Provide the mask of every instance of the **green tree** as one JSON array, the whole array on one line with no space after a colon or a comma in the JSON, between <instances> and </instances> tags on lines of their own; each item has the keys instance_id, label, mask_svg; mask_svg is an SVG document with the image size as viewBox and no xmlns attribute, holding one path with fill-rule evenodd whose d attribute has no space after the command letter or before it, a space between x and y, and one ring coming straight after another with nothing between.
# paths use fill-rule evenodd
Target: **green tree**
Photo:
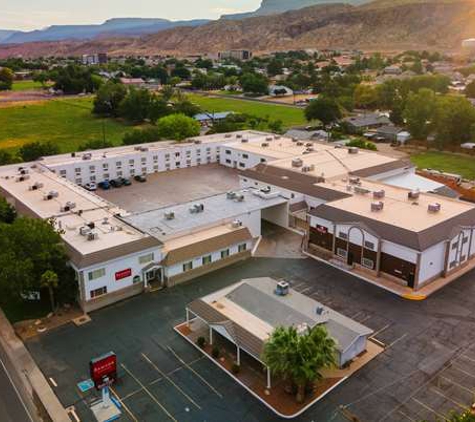
<instances>
[{"instance_id":1,"label":"green tree","mask_svg":"<svg viewBox=\"0 0 475 422\"><path fill-rule=\"evenodd\" d=\"M4 150L0 150L0 165L5 165L12 164L18 161L18 159L8 151Z\"/></svg>"},{"instance_id":2,"label":"green tree","mask_svg":"<svg viewBox=\"0 0 475 422\"><path fill-rule=\"evenodd\" d=\"M78 151L96 150L101 149L110 148L114 146L115 145L111 142L106 140L100 139L96 139L98 140L93 140L87 141L83 143L78 147Z\"/></svg>"},{"instance_id":3,"label":"green tree","mask_svg":"<svg viewBox=\"0 0 475 422\"><path fill-rule=\"evenodd\" d=\"M17 214L15 209L7 202L5 198L1 197L0 198L0 223L12 224L16 218Z\"/></svg>"},{"instance_id":4,"label":"green tree","mask_svg":"<svg viewBox=\"0 0 475 422\"><path fill-rule=\"evenodd\" d=\"M355 88L354 96L355 106L361 108L369 109L376 108L378 104L378 92L376 88L372 86L368 85L360 84Z\"/></svg>"},{"instance_id":5,"label":"green tree","mask_svg":"<svg viewBox=\"0 0 475 422\"><path fill-rule=\"evenodd\" d=\"M330 124L340 119L342 115L340 108L337 102L329 97L320 97L311 101L305 110L305 116L308 121L319 120L325 127Z\"/></svg>"},{"instance_id":6,"label":"green tree","mask_svg":"<svg viewBox=\"0 0 475 422\"><path fill-rule=\"evenodd\" d=\"M140 129L136 129L132 131L125 134L123 140L123 145L135 145L139 144L155 142L160 140L160 135L156 127L150 127L148 128Z\"/></svg>"},{"instance_id":7,"label":"green tree","mask_svg":"<svg viewBox=\"0 0 475 422\"><path fill-rule=\"evenodd\" d=\"M118 117L119 113L119 107L121 103L127 95L127 88L122 84L109 81L101 86L97 92L93 106L93 113L97 115L106 116Z\"/></svg>"},{"instance_id":8,"label":"green tree","mask_svg":"<svg viewBox=\"0 0 475 422\"><path fill-rule=\"evenodd\" d=\"M160 138L181 141L190 137L197 136L200 134L200 124L194 119L183 114L173 114L157 120L157 131Z\"/></svg>"},{"instance_id":9,"label":"green tree","mask_svg":"<svg viewBox=\"0 0 475 422\"><path fill-rule=\"evenodd\" d=\"M148 118L151 122L155 122L162 117L169 115L173 112L173 106L167 102L164 98L156 95L153 95L150 102L149 107L148 114Z\"/></svg>"},{"instance_id":10,"label":"green tree","mask_svg":"<svg viewBox=\"0 0 475 422\"><path fill-rule=\"evenodd\" d=\"M19 151L20 156L24 162L34 161L41 157L59 154L60 151L57 145L56 145L51 142L43 142L45 143L37 142L32 142L34 143L29 143L22 146Z\"/></svg>"},{"instance_id":11,"label":"green tree","mask_svg":"<svg viewBox=\"0 0 475 422\"><path fill-rule=\"evenodd\" d=\"M465 92L465 95L469 98L475 98L475 81L474 81L470 83L466 86Z\"/></svg>"},{"instance_id":12,"label":"green tree","mask_svg":"<svg viewBox=\"0 0 475 422\"><path fill-rule=\"evenodd\" d=\"M173 108L174 112L179 114L183 114L189 117L192 117L201 112L201 108L196 104L188 100L187 100L185 96L175 103Z\"/></svg>"},{"instance_id":13,"label":"green tree","mask_svg":"<svg viewBox=\"0 0 475 422\"><path fill-rule=\"evenodd\" d=\"M434 91L424 88L417 93L411 93L408 98L403 114L405 120L409 131L415 139L421 139L425 140L430 133L434 116L435 110L436 97Z\"/></svg>"},{"instance_id":14,"label":"green tree","mask_svg":"<svg viewBox=\"0 0 475 422\"><path fill-rule=\"evenodd\" d=\"M298 333L296 327L279 327L274 330L269 339L265 344L262 358L264 363L270 369L272 373L280 376L285 380L291 381L297 388L296 400L300 403L305 400L305 389L311 384L322 379L321 373L322 369L333 367L336 363L336 344L334 340L330 338L326 329L321 325L313 328L304 333Z\"/></svg>"},{"instance_id":15,"label":"green tree","mask_svg":"<svg viewBox=\"0 0 475 422\"><path fill-rule=\"evenodd\" d=\"M150 108L152 101L152 97L150 93L147 89L139 89L131 88L125 98L120 102L119 109L119 115L124 118L134 123L141 123L148 117Z\"/></svg>"},{"instance_id":16,"label":"green tree","mask_svg":"<svg viewBox=\"0 0 475 422\"><path fill-rule=\"evenodd\" d=\"M241 86L244 92L247 93L257 95L267 95L269 91L268 87L269 85L269 81L265 76L253 73L246 73L241 76L240 81Z\"/></svg>"},{"instance_id":17,"label":"green tree","mask_svg":"<svg viewBox=\"0 0 475 422\"><path fill-rule=\"evenodd\" d=\"M14 78L14 74L12 70L10 68L4 67L0 69L0 91L9 90L12 88Z\"/></svg>"},{"instance_id":18,"label":"green tree","mask_svg":"<svg viewBox=\"0 0 475 422\"><path fill-rule=\"evenodd\" d=\"M59 284L59 280L58 276L55 272L51 270L47 270L41 275L40 282L40 287L48 290L52 312L54 313L56 309L54 295L54 291L58 288Z\"/></svg>"}]
</instances>

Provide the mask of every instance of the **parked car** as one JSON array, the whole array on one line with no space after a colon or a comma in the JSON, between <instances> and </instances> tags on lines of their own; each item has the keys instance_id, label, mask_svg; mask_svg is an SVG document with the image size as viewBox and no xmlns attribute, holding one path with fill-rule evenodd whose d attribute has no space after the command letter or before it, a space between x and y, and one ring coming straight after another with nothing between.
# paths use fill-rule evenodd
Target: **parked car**
<instances>
[{"instance_id":1,"label":"parked car","mask_svg":"<svg viewBox=\"0 0 475 422\"><path fill-rule=\"evenodd\" d=\"M97 184L95 182L91 182L84 185L84 188L89 191L96 191L97 189Z\"/></svg>"},{"instance_id":2,"label":"parked car","mask_svg":"<svg viewBox=\"0 0 475 422\"><path fill-rule=\"evenodd\" d=\"M109 181L107 180L105 180L103 181L98 184L99 188L103 189L104 190L109 190L111 186Z\"/></svg>"},{"instance_id":3,"label":"parked car","mask_svg":"<svg viewBox=\"0 0 475 422\"><path fill-rule=\"evenodd\" d=\"M147 181L146 176L142 175L136 175L134 178L134 180L139 182L142 183L143 183Z\"/></svg>"},{"instance_id":4,"label":"parked car","mask_svg":"<svg viewBox=\"0 0 475 422\"><path fill-rule=\"evenodd\" d=\"M119 179L121 182L123 186L130 186L131 184L131 180L127 178L121 177Z\"/></svg>"},{"instance_id":5,"label":"parked car","mask_svg":"<svg viewBox=\"0 0 475 422\"><path fill-rule=\"evenodd\" d=\"M115 188L119 188L122 187L123 184L121 178L117 178L110 181L110 185Z\"/></svg>"}]
</instances>

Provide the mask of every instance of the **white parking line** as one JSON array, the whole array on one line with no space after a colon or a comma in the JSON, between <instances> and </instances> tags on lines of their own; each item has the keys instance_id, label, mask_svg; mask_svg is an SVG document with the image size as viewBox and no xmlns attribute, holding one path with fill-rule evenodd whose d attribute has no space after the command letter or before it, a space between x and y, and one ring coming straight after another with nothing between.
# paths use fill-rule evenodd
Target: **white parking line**
<instances>
[{"instance_id":1,"label":"white parking line","mask_svg":"<svg viewBox=\"0 0 475 422\"><path fill-rule=\"evenodd\" d=\"M407 333L406 333L388 345L386 349L387 350L403 339L409 334Z\"/></svg>"},{"instance_id":2,"label":"white parking line","mask_svg":"<svg viewBox=\"0 0 475 422\"><path fill-rule=\"evenodd\" d=\"M131 418L132 418L133 422L139 422L137 418L135 416L125 404L123 401L123 398L122 400L111 386L110 389L110 390L114 396L119 402L123 408L124 408Z\"/></svg>"},{"instance_id":3,"label":"white parking line","mask_svg":"<svg viewBox=\"0 0 475 422\"><path fill-rule=\"evenodd\" d=\"M462 369L454 362L452 362L452 368L453 368L462 373L474 379L475 379L475 375L468 372L463 369Z\"/></svg>"},{"instance_id":4,"label":"white parking line","mask_svg":"<svg viewBox=\"0 0 475 422\"><path fill-rule=\"evenodd\" d=\"M382 328L374 333L371 337L372 338L376 337L379 334L383 332L391 326L393 324L388 324Z\"/></svg>"},{"instance_id":5,"label":"white parking line","mask_svg":"<svg viewBox=\"0 0 475 422\"><path fill-rule=\"evenodd\" d=\"M412 400L436 415L440 418L447 421L446 417L433 409L419 400L414 398L412 398Z\"/></svg>"},{"instance_id":6,"label":"white parking line","mask_svg":"<svg viewBox=\"0 0 475 422\"><path fill-rule=\"evenodd\" d=\"M451 379L447 378L446 376L440 375L440 378L442 378L456 386L457 386L462 389L468 392L473 395L475 392L475 390L471 390L468 388L456 382Z\"/></svg>"},{"instance_id":7,"label":"white parking line","mask_svg":"<svg viewBox=\"0 0 475 422\"><path fill-rule=\"evenodd\" d=\"M148 356L143 353L141 353L142 357L164 378L176 388L186 399L196 407L201 410L201 407L197 404L195 400L193 399L179 386L167 375L156 366L148 357Z\"/></svg>"},{"instance_id":8,"label":"white parking line","mask_svg":"<svg viewBox=\"0 0 475 422\"><path fill-rule=\"evenodd\" d=\"M469 408L469 407L458 402L447 396L441 392L434 388L432 388L431 391L432 391L436 394L450 401L464 410L468 410Z\"/></svg>"},{"instance_id":9,"label":"white parking line","mask_svg":"<svg viewBox=\"0 0 475 422\"><path fill-rule=\"evenodd\" d=\"M408 415L400 410L397 412L399 413L407 419L411 421L412 422L417 422L416 420L412 418Z\"/></svg>"},{"instance_id":10,"label":"white parking line","mask_svg":"<svg viewBox=\"0 0 475 422\"><path fill-rule=\"evenodd\" d=\"M172 421L177 422L178 422L173 416L158 400L147 388L134 374L133 375L124 364L121 364L122 368L135 380L137 384L139 384L142 388L147 394L161 409Z\"/></svg>"}]
</instances>

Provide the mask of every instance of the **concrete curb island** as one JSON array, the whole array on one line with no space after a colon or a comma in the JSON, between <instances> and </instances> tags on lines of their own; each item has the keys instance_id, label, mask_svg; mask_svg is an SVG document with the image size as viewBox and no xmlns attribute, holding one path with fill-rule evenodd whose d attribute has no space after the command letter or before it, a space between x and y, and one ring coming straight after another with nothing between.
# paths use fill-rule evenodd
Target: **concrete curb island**
<instances>
[{"instance_id":1,"label":"concrete curb island","mask_svg":"<svg viewBox=\"0 0 475 422\"><path fill-rule=\"evenodd\" d=\"M21 340L17 337L12 326L0 308L0 357L4 363L13 381L24 404L34 421L71 422L67 412L61 404L39 368Z\"/></svg>"}]
</instances>

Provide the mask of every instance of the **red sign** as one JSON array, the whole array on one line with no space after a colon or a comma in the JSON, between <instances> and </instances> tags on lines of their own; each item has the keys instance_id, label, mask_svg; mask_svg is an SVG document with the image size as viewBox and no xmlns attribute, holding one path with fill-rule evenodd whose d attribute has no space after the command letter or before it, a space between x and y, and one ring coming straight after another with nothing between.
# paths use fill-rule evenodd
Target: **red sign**
<instances>
[{"instance_id":1,"label":"red sign","mask_svg":"<svg viewBox=\"0 0 475 422\"><path fill-rule=\"evenodd\" d=\"M90 376L94 383L97 389L103 388L107 385L110 385L116 381L117 377L117 358L115 353L111 352L98 358L94 359L90 361Z\"/></svg>"},{"instance_id":2,"label":"red sign","mask_svg":"<svg viewBox=\"0 0 475 422\"><path fill-rule=\"evenodd\" d=\"M132 269L128 268L130 269L123 270L115 273L115 280L117 281L131 276L132 274Z\"/></svg>"},{"instance_id":3,"label":"red sign","mask_svg":"<svg viewBox=\"0 0 475 422\"><path fill-rule=\"evenodd\" d=\"M325 227L320 225L317 225L316 228L319 233L326 234L328 233L328 228Z\"/></svg>"}]
</instances>

